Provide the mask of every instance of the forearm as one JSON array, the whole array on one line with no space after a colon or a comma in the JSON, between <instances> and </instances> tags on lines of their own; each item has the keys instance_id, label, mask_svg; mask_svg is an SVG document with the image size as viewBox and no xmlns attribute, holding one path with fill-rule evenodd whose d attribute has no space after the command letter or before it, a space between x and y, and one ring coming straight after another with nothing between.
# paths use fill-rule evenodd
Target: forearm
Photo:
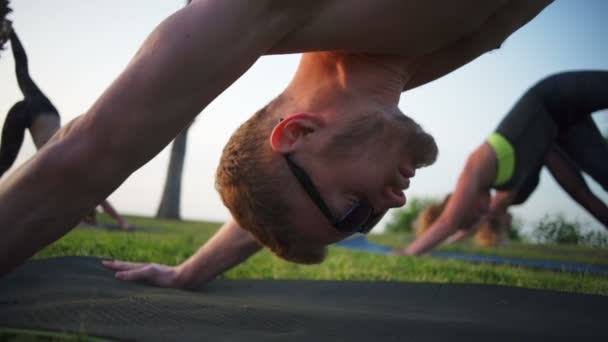
<instances>
[{"instance_id":1,"label":"forearm","mask_svg":"<svg viewBox=\"0 0 608 342\"><path fill-rule=\"evenodd\" d=\"M64 139L65 144L49 144L33 158L0 183L0 218L2 239L0 239L0 275L6 273L45 246L63 235L78 223L105 195L97 182L91 182L86 170L94 163L83 157L89 155L87 143L70 135Z\"/></svg>"},{"instance_id":2,"label":"forearm","mask_svg":"<svg viewBox=\"0 0 608 342\"><path fill-rule=\"evenodd\" d=\"M452 234L455 228L454 226L448 223L436 222L433 226L422 235L409 245L406 250L406 254L418 256L426 253L445 240L446 238Z\"/></svg>"},{"instance_id":3,"label":"forearm","mask_svg":"<svg viewBox=\"0 0 608 342\"><path fill-rule=\"evenodd\" d=\"M251 234L240 227L235 221L231 219L223 225L221 229L190 258L177 267L179 283L183 288L193 288L197 287L239 264L243 262L262 248L260 244L253 238Z\"/></svg>"},{"instance_id":4,"label":"forearm","mask_svg":"<svg viewBox=\"0 0 608 342\"><path fill-rule=\"evenodd\" d=\"M126 222L121 216L112 206L107 200L103 200L100 205L105 213L107 214L116 221L119 225L123 225L127 223Z\"/></svg>"},{"instance_id":5,"label":"forearm","mask_svg":"<svg viewBox=\"0 0 608 342\"><path fill-rule=\"evenodd\" d=\"M445 208L439 217L431 227L431 228L418 238L406 249L406 253L410 255L419 255L425 253L433 248L440 243L464 224L470 215L478 215L480 210L478 201L486 195L489 195L490 185L495 177L496 173L496 157L491 147L485 143L477 148L469 157L459 177L457 185Z\"/></svg>"},{"instance_id":6,"label":"forearm","mask_svg":"<svg viewBox=\"0 0 608 342\"><path fill-rule=\"evenodd\" d=\"M445 240L445 244L449 244L459 242L464 240L468 238L473 235L476 231L476 229L471 228L469 229L460 229L450 236Z\"/></svg>"}]
</instances>

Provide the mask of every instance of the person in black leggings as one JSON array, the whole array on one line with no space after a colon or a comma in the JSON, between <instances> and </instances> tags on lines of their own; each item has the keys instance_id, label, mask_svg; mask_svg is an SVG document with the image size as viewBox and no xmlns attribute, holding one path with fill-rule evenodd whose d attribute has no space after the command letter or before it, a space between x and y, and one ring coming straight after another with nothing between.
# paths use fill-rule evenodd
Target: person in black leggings
<instances>
[{"instance_id":1,"label":"person in black leggings","mask_svg":"<svg viewBox=\"0 0 608 342\"><path fill-rule=\"evenodd\" d=\"M47 97L43 93L29 75L27 56L15 31L11 30L10 39L15 63L15 67L18 84L25 98L13 105L7 114L3 128L0 149L0 177L12 166L22 145L26 129L30 131L34 143L39 150L60 127L60 118L57 110Z\"/></svg>"},{"instance_id":2,"label":"person in black leggings","mask_svg":"<svg viewBox=\"0 0 608 342\"><path fill-rule=\"evenodd\" d=\"M591 113L608 108L608 71L573 71L552 75L537 83L524 94L487 140L470 155L461 174L454 192L441 215L426 232L409 246L397 253L417 255L427 252L461 227L472 226L484 215L501 215L511 205L524 203L537 186L541 169L544 165L564 190L608 229L608 206L592 193L582 176L582 172L587 173L608 192L608 144L591 118ZM491 199L490 192L493 188L495 193ZM463 229L456 234L467 234Z\"/></svg>"},{"instance_id":3,"label":"person in black leggings","mask_svg":"<svg viewBox=\"0 0 608 342\"><path fill-rule=\"evenodd\" d=\"M29 73L27 55L15 31L11 30L9 35L14 59L18 84L25 98L12 106L8 113L3 127L0 143L0 177L13 165L24 140L25 131L29 130L36 148L41 149L61 126L59 113L55 107L34 82ZM134 228L105 200L100 205L106 213L116 220L120 228L129 230ZM83 224L96 225L96 210L94 209L83 219Z\"/></svg>"}]
</instances>

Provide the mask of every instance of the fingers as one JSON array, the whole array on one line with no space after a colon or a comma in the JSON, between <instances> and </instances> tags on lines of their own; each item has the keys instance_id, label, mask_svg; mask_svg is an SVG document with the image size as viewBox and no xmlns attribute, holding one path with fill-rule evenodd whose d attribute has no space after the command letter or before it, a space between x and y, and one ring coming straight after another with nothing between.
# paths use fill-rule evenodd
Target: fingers
<instances>
[{"instance_id":1,"label":"fingers","mask_svg":"<svg viewBox=\"0 0 608 342\"><path fill-rule=\"evenodd\" d=\"M152 265L147 265L139 268L132 269L130 270L120 271L115 274L115 277L120 280L131 281L143 280L148 281L155 283L156 277L158 273L156 268Z\"/></svg>"},{"instance_id":2,"label":"fingers","mask_svg":"<svg viewBox=\"0 0 608 342\"><path fill-rule=\"evenodd\" d=\"M166 287L179 287L180 285L176 283L176 273L175 268L165 265L150 263L141 263L112 260L102 261L103 265L111 269L118 271L114 275L116 279L127 281L143 281L157 286Z\"/></svg>"},{"instance_id":3,"label":"fingers","mask_svg":"<svg viewBox=\"0 0 608 342\"><path fill-rule=\"evenodd\" d=\"M102 263L104 266L110 268L114 270L121 271L133 270L134 269L139 268L145 265L144 263L128 262L116 260L103 260Z\"/></svg>"}]
</instances>

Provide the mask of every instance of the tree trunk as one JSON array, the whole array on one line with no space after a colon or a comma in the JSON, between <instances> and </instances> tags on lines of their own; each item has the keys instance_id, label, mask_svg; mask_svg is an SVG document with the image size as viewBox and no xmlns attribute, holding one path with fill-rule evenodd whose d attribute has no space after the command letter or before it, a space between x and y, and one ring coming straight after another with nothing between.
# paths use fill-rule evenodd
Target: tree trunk
<instances>
[{"instance_id":1,"label":"tree trunk","mask_svg":"<svg viewBox=\"0 0 608 342\"><path fill-rule=\"evenodd\" d=\"M181 219L180 207L181 203L181 189L183 170L185 159L188 131L191 125L192 124L188 124L173 141L167 175L161 201L156 216L159 218ZM192 0L187 0L185 4L189 4Z\"/></svg>"},{"instance_id":2,"label":"tree trunk","mask_svg":"<svg viewBox=\"0 0 608 342\"><path fill-rule=\"evenodd\" d=\"M163 218L180 219L180 204L182 177L186 151L187 136L190 125L187 125L173 141L167 175L165 182L162 198L156 216L159 218Z\"/></svg>"}]
</instances>

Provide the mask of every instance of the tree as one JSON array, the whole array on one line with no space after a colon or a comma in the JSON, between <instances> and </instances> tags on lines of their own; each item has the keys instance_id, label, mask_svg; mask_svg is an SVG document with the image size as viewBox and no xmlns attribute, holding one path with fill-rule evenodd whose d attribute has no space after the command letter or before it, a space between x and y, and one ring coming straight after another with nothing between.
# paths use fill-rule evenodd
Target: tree
<instances>
[{"instance_id":1,"label":"tree","mask_svg":"<svg viewBox=\"0 0 608 342\"><path fill-rule=\"evenodd\" d=\"M171 151L167 175L161 200L156 216L159 218L181 219L180 207L181 203L181 188L183 171L185 159L188 130L191 125L187 125L173 141Z\"/></svg>"},{"instance_id":2,"label":"tree","mask_svg":"<svg viewBox=\"0 0 608 342\"><path fill-rule=\"evenodd\" d=\"M173 141L167 175L165 182L163 193L157 212L156 217L161 218L181 219L180 207L181 205L181 189L183 170L185 159L188 131L192 123L185 127ZM189 4L190 0L186 2Z\"/></svg>"}]
</instances>

